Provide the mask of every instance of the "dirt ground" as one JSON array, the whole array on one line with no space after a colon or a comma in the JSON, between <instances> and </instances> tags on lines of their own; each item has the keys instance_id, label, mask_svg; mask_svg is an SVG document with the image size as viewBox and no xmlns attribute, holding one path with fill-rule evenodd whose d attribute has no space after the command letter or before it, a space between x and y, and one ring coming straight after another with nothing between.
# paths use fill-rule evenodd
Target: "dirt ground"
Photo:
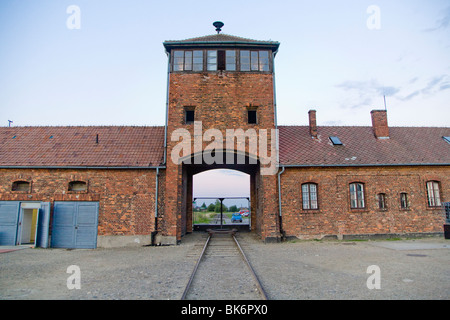
<instances>
[{"instance_id":1,"label":"dirt ground","mask_svg":"<svg viewBox=\"0 0 450 320\"><path fill-rule=\"evenodd\" d=\"M406 300L410 299L427 300L450 300L450 241L440 238L387 241L297 241L269 244L264 244L251 233L240 233L239 238L243 248L271 300L310 300L314 299L339 300ZM68 300L116 299L125 300L145 299L158 300L180 300L203 245L204 233L193 233L184 237L181 244L177 246L124 248L85 250L43 249L30 248L0 253L0 300L38 299L53 300L59 299ZM68 289L76 283L73 277L77 274L69 266L78 267L80 288ZM369 289L368 285L376 283L375 277L379 275L379 288ZM373 273L369 266L376 266L378 271ZM239 277L239 270L234 274Z\"/></svg>"}]
</instances>

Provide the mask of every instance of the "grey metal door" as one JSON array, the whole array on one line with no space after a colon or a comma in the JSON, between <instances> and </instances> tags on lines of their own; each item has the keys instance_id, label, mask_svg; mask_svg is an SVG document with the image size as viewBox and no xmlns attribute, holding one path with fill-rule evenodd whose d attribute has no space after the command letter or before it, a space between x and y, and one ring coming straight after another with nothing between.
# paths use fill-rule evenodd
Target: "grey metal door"
<instances>
[{"instance_id":1,"label":"grey metal door","mask_svg":"<svg viewBox=\"0 0 450 320\"><path fill-rule=\"evenodd\" d=\"M0 201L0 245L16 245L18 224L20 202L16 201Z\"/></svg>"},{"instance_id":2,"label":"grey metal door","mask_svg":"<svg viewBox=\"0 0 450 320\"><path fill-rule=\"evenodd\" d=\"M41 207L39 210L37 231L35 245L37 247L47 248L48 246L49 231L50 213L50 203L41 203Z\"/></svg>"},{"instance_id":3,"label":"grey metal door","mask_svg":"<svg viewBox=\"0 0 450 320\"><path fill-rule=\"evenodd\" d=\"M51 241L52 247L59 248L82 248L87 249L92 248L96 248L97 244L98 209L99 207L98 202L55 202L54 206Z\"/></svg>"}]
</instances>

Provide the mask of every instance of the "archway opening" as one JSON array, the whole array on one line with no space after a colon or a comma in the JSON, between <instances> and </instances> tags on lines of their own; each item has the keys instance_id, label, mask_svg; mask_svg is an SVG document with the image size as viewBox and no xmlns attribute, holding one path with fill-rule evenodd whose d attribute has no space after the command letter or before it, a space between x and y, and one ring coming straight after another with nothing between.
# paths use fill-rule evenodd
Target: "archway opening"
<instances>
[{"instance_id":1,"label":"archway opening","mask_svg":"<svg viewBox=\"0 0 450 320\"><path fill-rule=\"evenodd\" d=\"M214 169L195 174L193 178L192 226L194 230L201 230L210 227L237 227L241 230L250 230L251 226L251 209L250 174L235 170L227 169Z\"/></svg>"},{"instance_id":2,"label":"archway opening","mask_svg":"<svg viewBox=\"0 0 450 320\"><path fill-rule=\"evenodd\" d=\"M208 207L209 203L205 200L213 200L214 203L222 197L246 198L246 200L242 199L223 199L225 206L229 207L248 208L248 219L242 219L242 223L247 220L246 230L255 230L259 210L258 199L259 171L260 165L258 160L252 158L247 155L241 155L235 152L220 152L215 155L216 159L223 160L210 164L202 159L202 154L197 154L185 159L182 166L181 193L181 215L179 216L181 236L196 230L193 226L198 224L197 220L194 224L194 206L193 208L194 197L197 198L195 205L201 207L204 202ZM196 180L195 187L196 192L194 196L194 175ZM214 198L212 199L199 199L203 197ZM203 228L205 231L207 227L206 221ZM230 212L226 211L227 219ZM236 227L240 221L234 223Z\"/></svg>"}]
</instances>

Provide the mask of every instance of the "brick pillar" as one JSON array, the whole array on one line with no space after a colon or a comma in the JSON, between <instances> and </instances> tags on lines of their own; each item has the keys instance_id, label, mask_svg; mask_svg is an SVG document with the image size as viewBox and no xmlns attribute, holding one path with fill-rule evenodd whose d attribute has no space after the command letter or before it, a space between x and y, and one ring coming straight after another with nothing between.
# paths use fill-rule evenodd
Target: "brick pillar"
<instances>
[{"instance_id":1,"label":"brick pillar","mask_svg":"<svg viewBox=\"0 0 450 320\"><path fill-rule=\"evenodd\" d=\"M261 198L260 201L262 201L261 210L262 217L261 234L262 239L266 242L279 242L281 239L279 220L278 200L277 195L277 175L267 175L259 177L260 185L259 184Z\"/></svg>"},{"instance_id":2,"label":"brick pillar","mask_svg":"<svg viewBox=\"0 0 450 320\"><path fill-rule=\"evenodd\" d=\"M183 191L182 176L182 166L176 164L169 160L167 163L166 171L165 192L164 205L165 203L164 214L164 223L158 235L160 244L177 244L181 239L181 208Z\"/></svg>"}]
</instances>

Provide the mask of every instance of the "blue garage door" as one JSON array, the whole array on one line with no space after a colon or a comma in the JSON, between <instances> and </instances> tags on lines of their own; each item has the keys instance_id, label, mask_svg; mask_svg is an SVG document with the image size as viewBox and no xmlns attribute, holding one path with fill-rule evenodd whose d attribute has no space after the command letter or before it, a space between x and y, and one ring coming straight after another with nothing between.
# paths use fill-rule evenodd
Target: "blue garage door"
<instances>
[{"instance_id":1,"label":"blue garage door","mask_svg":"<svg viewBox=\"0 0 450 320\"><path fill-rule=\"evenodd\" d=\"M96 248L97 244L98 209L99 207L98 202L55 202L54 207L51 242L53 248L74 248L87 249Z\"/></svg>"},{"instance_id":2,"label":"blue garage door","mask_svg":"<svg viewBox=\"0 0 450 320\"><path fill-rule=\"evenodd\" d=\"M9 245L11 246L16 245L17 230L19 213L20 202L14 201L0 201L0 245Z\"/></svg>"}]
</instances>

